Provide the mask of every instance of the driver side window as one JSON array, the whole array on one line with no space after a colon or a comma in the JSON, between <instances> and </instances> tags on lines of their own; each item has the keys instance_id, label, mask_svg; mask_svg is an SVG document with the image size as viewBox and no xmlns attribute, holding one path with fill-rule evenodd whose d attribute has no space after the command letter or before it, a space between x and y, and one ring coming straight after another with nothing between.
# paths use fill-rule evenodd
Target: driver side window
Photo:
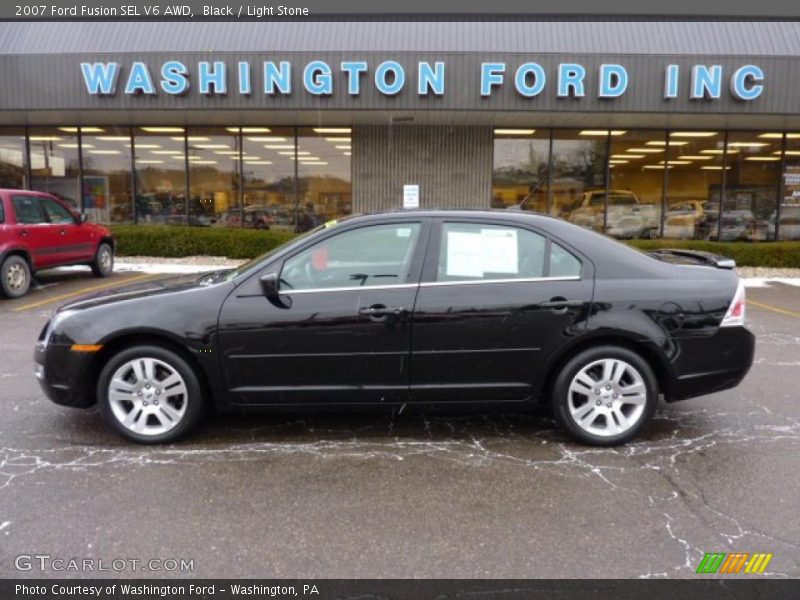
<instances>
[{"instance_id":1,"label":"driver side window","mask_svg":"<svg viewBox=\"0 0 800 600\"><path fill-rule=\"evenodd\" d=\"M407 282L413 255L420 229L420 222L374 225L344 232L322 241L290 258L285 263L281 272L280 287L282 291L402 284Z\"/></svg>"}]
</instances>

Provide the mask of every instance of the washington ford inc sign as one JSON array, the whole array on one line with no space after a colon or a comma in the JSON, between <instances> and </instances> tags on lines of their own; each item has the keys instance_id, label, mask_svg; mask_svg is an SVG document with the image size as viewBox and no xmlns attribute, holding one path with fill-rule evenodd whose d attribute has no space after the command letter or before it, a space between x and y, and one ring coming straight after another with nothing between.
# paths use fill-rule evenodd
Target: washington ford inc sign
<instances>
[{"instance_id":1,"label":"washington ford inc sign","mask_svg":"<svg viewBox=\"0 0 800 600\"><path fill-rule=\"evenodd\" d=\"M304 92L312 95L331 96L335 89L345 89L350 96L359 96L366 86L373 86L381 95L394 96L407 89L421 96L442 96L446 94L446 62L418 62L410 67L391 60L372 65L365 61L346 61L333 65L321 60L311 60L299 66L287 61L265 61L258 64L242 61L230 65L223 61L204 61L196 63L196 71L179 60L168 60L157 66L137 61L126 66L118 62L81 62L80 67L86 89L90 95L115 95L120 87L129 96L163 94L180 96L186 94L195 86L201 95L225 95L231 93L247 96L256 93L272 96L293 94L293 70L300 73ZM593 93L599 98L612 99L624 96L630 80L627 69L622 64L601 64L593 75L579 63L559 63L553 74L555 81L549 81L545 69L534 61L510 68L505 62L482 62L480 66L479 89L474 92L489 98L499 87L510 86L522 97L533 98L552 88L558 97L581 98ZM722 65L692 65L687 85L682 81L680 64L664 65L663 98L668 99L688 96L692 99L719 99L724 92L741 101L753 101L763 93L765 74L759 66L747 64L725 74ZM261 89L254 89L254 72L259 69ZM590 79L597 84L588 90Z\"/></svg>"}]
</instances>

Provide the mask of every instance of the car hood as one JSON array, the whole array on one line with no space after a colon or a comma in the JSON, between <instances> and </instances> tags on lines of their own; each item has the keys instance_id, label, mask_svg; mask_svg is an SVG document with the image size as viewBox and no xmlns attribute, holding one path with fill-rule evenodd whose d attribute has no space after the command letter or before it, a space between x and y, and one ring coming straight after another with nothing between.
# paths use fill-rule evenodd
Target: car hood
<instances>
[{"instance_id":1,"label":"car hood","mask_svg":"<svg viewBox=\"0 0 800 600\"><path fill-rule=\"evenodd\" d=\"M149 297L153 297L179 293L198 288L207 287L217 281L212 275L224 272L217 271L212 273L198 274L196 273L178 276L166 276L153 275L152 279L145 276L135 282L112 289L90 294L60 307L57 312L68 311L78 311L109 304L118 303Z\"/></svg>"}]
</instances>

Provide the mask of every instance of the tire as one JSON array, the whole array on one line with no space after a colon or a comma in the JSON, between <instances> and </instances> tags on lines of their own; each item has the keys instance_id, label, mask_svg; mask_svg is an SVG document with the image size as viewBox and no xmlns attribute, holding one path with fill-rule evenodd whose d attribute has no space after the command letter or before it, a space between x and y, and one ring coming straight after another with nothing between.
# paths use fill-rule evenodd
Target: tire
<instances>
[{"instance_id":1,"label":"tire","mask_svg":"<svg viewBox=\"0 0 800 600\"><path fill-rule=\"evenodd\" d=\"M104 242L99 244L93 261L90 266L94 275L98 277L107 277L112 274L114 266L114 254L113 247L108 243Z\"/></svg>"},{"instance_id":2,"label":"tire","mask_svg":"<svg viewBox=\"0 0 800 600\"><path fill-rule=\"evenodd\" d=\"M600 446L611 446L625 443L635 438L650 421L658 405L658 387L656 378L651 367L641 356L626 348L610 345L605 345L584 350L569 360L562 368L555 381L552 392L552 402L555 415L570 434L585 444Z\"/></svg>"},{"instance_id":3,"label":"tire","mask_svg":"<svg viewBox=\"0 0 800 600\"><path fill-rule=\"evenodd\" d=\"M130 347L116 354L107 362L98 379L97 398L101 413L107 424L124 437L137 443L154 444L173 442L182 438L195 428L204 411L205 402L202 387L194 370L181 355L162 347L149 345Z\"/></svg>"},{"instance_id":4,"label":"tire","mask_svg":"<svg viewBox=\"0 0 800 600\"><path fill-rule=\"evenodd\" d=\"M8 298L18 298L23 296L28 292L31 282L31 273L30 268L27 262L22 256L16 255L12 255L5 259L0 268L0 291L2 291L2 295Z\"/></svg>"}]
</instances>

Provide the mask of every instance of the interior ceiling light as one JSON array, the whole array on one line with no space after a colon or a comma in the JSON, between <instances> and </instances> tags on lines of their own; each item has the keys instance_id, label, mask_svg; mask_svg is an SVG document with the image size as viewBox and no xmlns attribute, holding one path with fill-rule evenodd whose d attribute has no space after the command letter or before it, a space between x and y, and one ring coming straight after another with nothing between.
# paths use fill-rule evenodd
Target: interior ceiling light
<instances>
[{"instance_id":1,"label":"interior ceiling light","mask_svg":"<svg viewBox=\"0 0 800 600\"><path fill-rule=\"evenodd\" d=\"M780 133L763 133L758 136L759 138L772 139L781 139L784 134ZM800 139L800 133L786 133L786 139Z\"/></svg>"},{"instance_id":2,"label":"interior ceiling light","mask_svg":"<svg viewBox=\"0 0 800 600\"><path fill-rule=\"evenodd\" d=\"M608 136L606 135L617 136L623 135L627 132L623 130L583 130L579 132L579 135L586 136Z\"/></svg>"},{"instance_id":3,"label":"interior ceiling light","mask_svg":"<svg viewBox=\"0 0 800 600\"><path fill-rule=\"evenodd\" d=\"M728 147L762 147L770 145L768 142L728 142Z\"/></svg>"},{"instance_id":4,"label":"interior ceiling light","mask_svg":"<svg viewBox=\"0 0 800 600\"><path fill-rule=\"evenodd\" d=\"M104 132L104 129L97 127L81 127L80 129L82 133L100 133ZM79 129L78 127L59 127L58 129L61 131L73 133L77 133Z\"/></svg>"},{"instance_id":5,"label":"interior ceiling light","mask_svg":"<svg viewBox=\"0 0 800 600\"><path fill-rule=\"evenodd\" d=\"M494 135L533 135L536 130L534 129L521 129L505 128L500 129L494 129Z\"/></svg>"},{"instance_id":6,"label":"interior ceiling light","mask_svg":"<svg viewBox=\"0 0 800 600\"><path fill-rule=\"evenodd\" d=\"M233 133L237 133L241 130L242 133L270 133L272 129L265 127L244 127L240 128L236 127L227 127L226 130Z\"/></svg>"},{"instance_id":7,"label":"interior ceiling light","mask_svg":"<svg viewBox=\"0 0 800 600\"><path fill-rule=\"evenodd\" d=\"M184 129L180 127L141 127L142 130L147 132L162 133L183 133Z\"/></svg>"},{"instance_id":8,"label":"interior ceiling light","mask_svg":"<svg viewBox=\"0 0 800 600\"><path fill-rule=\"evenodd\" d=\"M686 138L699 137L699 138L710 137L718 135L718 132L698 131L675 131L670 133L670 137L682 137Z\"/></svg>"},{"instance_id":9,"label":"interior ceiling light","mask_svg":"<svg viewBox=\"0 0 800 600\"><path fill-rule=\"evenodd\" d=\"M313 128L313 131L317 133L326 134L351 133L351 128L347 127L339 127L341 128L333 127L320 127L318 128Z\"/></svg>"}]
</instances>

